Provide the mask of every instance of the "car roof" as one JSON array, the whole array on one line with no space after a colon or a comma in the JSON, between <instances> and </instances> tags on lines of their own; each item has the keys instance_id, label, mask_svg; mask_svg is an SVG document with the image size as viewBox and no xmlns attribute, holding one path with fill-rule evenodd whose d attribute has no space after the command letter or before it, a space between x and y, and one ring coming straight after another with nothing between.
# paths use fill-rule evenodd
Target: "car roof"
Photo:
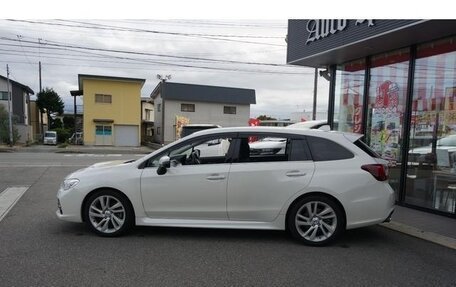
<instances>
[{"instance_id":1,"label":"car roof","mask_svg":"<svg viewBox=\"0 0 456 287\"><path fill-rule=\"evenodd\" d=\"M203 135L207 135L223 133L244 132L254 132L275 133L279 134L281 133L303 135L312 135L322 137L337 137L342 135L349 140L353 142L362 137L362 134L358 134L350 133L335 131L327 131L315 129L291 129L284 127L276 127L254 126L247 127L230 127L214 129L209 129L196 132L188 137L194 137Z\"/></svg>"},{"instance_id":2,"label":"car roof","mask_svg":"<svg viewBox=\"0 0 456 287\"><path fill-rule=\"evenodd\" d=\"M220 125L212 124L188 124L184 126L182 127L221 127Z\"/></svg>"},{"instance_id":3,"label":"car roof","mask_svg":"<svg viewBox=\"0 0 456 287\"><path fill-rule=\"evenodd\" d=\"M327 124L327 120L310 120L312 121L307 121L295 123L287 126L287 128L311 128L315 126L323 124Z\"/></svg>"}]
</instances>

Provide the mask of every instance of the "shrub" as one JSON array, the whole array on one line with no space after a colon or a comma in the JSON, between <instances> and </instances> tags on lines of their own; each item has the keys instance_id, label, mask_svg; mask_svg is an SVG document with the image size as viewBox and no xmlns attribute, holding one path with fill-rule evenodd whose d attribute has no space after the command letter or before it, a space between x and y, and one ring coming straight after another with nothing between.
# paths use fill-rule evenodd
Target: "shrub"
<instances>
[{"instance_id":1,"label":"shrub","mask_svg":"<svg viewBox=\"0 0 456 287\"><path fill-rule=\"evenodd\" d=\"M58 143L63 143L67 142L69 138L71 135L71 131L69 129L61 128L55 128L57 129L53 129L57 132L57 139Z\"/></svg>"}]
</instances>

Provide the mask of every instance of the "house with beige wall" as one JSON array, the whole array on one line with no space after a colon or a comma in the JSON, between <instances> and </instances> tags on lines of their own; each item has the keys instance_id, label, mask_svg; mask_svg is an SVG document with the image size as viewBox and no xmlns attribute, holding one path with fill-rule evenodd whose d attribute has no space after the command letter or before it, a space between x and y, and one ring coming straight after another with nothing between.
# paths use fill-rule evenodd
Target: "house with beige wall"
<instances>
[{"instance_id":1,"label":"house with beige wall","mask_svg":"<svg viewBox=\"0 0 456 287\"><path fill-rule=\"evenodd\" d=\"M83 96L83 102L84 108L83 119L84 145L90 145L117 146L140 146L141 110L141 90L146 80L144 79L80 74L78 75L79 91L72 91L72 94L79 94Z\"/></svg>"}]
</instances>

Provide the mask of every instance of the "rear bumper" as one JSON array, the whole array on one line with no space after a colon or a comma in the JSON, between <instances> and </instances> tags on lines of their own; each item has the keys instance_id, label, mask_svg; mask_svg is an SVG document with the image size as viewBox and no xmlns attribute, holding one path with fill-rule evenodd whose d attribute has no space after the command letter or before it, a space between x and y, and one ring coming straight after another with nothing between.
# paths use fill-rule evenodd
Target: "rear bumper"
<instances>
[{"instance_id":1,"label":"rear bumper","mask_svg":"<svg viewBox=\"0 0 456 287\"><path fill-rule=\"evenodd\" d=\"M388 216L383 222L390 222L392 217L393 212L394 214L394 209L393 209Z\"/></svg>"}]
</instances>

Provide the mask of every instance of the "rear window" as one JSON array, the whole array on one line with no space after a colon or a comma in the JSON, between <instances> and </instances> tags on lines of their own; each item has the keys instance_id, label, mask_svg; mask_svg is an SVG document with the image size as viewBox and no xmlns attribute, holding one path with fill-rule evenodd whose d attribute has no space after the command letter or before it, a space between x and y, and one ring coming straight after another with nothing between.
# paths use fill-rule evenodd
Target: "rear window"
<instances>
[{"instance_id":1,"label":"rear window","mask_svg":"<svg viewBox=\"0 0 456 287\"><path fill-rule=\"evenodd\" d=\"M312 137L310 136L306 138L314 161L322 161L341 160L355 157L353 153L337 143L327 139L318 137Z\"/></svg>"}]
</instances>

